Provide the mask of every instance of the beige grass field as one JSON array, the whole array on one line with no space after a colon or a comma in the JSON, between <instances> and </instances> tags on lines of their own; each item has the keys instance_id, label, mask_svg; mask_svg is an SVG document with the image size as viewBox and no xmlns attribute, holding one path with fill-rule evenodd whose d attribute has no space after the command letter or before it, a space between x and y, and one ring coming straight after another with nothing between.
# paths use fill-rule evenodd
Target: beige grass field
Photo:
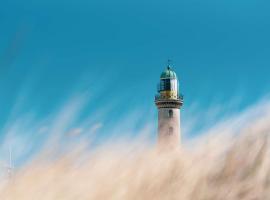
<instances>
[{"instance_id":1,"label":"beige grass field","mask_svg":"<svg viewBox=\"0 0 270 200\"><path fill-rule=\"evenodd\" d=\"M181 148L174 151L163 151L140 140L115 143L111 141L97 148L91 149L70 150L57 156L53 149L52 152L40 155L21 169L17 170L8 182L3 182L0 192L0 200L104 200L108 199L119 200L196 200L255 200L260 199L265 200L270 199L270 164L269 133L270 129L269 112L265 112L252 120L248 119L241 127L237 126L240 122L233 119L211 129L202 137L184 143Z\"/></svg>"}]
</instances>

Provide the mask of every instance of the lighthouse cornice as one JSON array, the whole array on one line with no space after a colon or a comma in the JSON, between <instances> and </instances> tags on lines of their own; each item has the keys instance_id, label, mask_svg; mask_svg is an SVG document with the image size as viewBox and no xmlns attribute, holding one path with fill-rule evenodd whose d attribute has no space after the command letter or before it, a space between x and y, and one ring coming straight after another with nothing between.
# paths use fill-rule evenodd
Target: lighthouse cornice
<instances>
[{"instance_id":1,"label":"lighthouse cornice","mask_svg":"<svg viewBox=\"0 0 270 200\"><path fill-rule=\"evenodd\" d=\"M155 103L158 108L175 108L180 109L182 107L183 103L183 99L169 99L171 100L165 99L167 100L163 99L157 99L156 98Z\"/></svg>"}]
</instances>

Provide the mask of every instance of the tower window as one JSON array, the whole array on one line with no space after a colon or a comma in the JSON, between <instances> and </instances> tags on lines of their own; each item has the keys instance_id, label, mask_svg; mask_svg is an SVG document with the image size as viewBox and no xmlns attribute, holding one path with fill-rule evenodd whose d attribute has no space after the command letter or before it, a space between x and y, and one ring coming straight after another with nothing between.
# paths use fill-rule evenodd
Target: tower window
<instances>
[{"instance_id":1,"label":"tower window","mask_svg":"<svg viewBox=\"0 0 270 200\"><path fill-rule=\"evenodd\" d=\"M173 133L173 127L169 127L169 135L172 135Z\"/></svg>"},{"instance_id":2,"label":"tower window","mask_svg":"<svg viewBox=\"0 0 270 200\"><path fill-rule=\"evenodd\" d=\"M173 117L173 110L169 110L169 114L168 112L169 118L171 118Z\"/></svg>"}]
</instances>

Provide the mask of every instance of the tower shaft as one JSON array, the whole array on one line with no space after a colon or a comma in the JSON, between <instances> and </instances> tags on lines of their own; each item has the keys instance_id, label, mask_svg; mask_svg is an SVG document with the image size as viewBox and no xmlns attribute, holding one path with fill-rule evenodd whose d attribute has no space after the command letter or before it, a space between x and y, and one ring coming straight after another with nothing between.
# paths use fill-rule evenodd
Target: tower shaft
<instances>
[{"instance_id":1,"label":"tower shaft","mask_svg":"<svg viewBox=\"0 0 270 200\"><path fill-rule=\"evenodd\" d=\"M158 144L164 146L164 145L168 146L175 147L179 146L181 138L180 113L180 109L176 108L159 108L158 111Z\"/></svg>"}]
</instances>

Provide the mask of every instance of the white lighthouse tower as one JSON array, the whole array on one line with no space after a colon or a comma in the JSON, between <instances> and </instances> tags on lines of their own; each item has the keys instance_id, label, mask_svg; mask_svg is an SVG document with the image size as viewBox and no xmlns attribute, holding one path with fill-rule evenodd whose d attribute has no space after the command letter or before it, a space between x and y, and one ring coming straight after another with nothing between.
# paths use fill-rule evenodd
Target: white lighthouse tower
<instances>
[{"instance_id":1,"label":"white lighthouse tower","mask_svg":"<svg viewBox=\"0 0 270 200\"><path fill-rule=\"evenodd\" d=\"M167 67L163 72L160 77L160 82L158 85L158 93L155 97L155 103L158 109L158 144L167 147L174 148L179 146L181 138L180 112L180 109L183 104L183 97L179 91L179 84L176 73L172 69L169 63Z\"/></svg>"}]
</instances>

